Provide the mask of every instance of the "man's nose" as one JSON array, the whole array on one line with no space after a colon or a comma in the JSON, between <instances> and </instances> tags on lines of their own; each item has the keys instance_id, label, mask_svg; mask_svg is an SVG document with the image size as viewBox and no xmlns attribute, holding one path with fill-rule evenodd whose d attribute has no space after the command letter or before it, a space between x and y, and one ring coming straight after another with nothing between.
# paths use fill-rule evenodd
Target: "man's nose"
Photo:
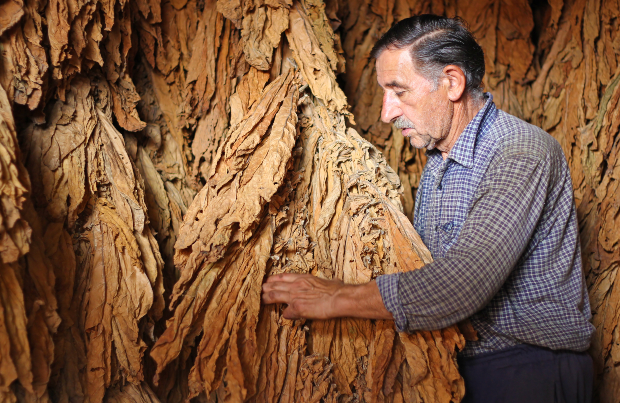
<instances>
[{"instance_id":1,"label":"man's nose","mask_svg":"<svg viewBox=\"0 0 620 403\"><path fill-rule=\"evenodd\" d=\"M384 93L383 100L381 116L381 120L386 123L389 123L402 114L400 106L400 102L396 96L390 91L385 91Z\"/></svg>"}]
</instances>

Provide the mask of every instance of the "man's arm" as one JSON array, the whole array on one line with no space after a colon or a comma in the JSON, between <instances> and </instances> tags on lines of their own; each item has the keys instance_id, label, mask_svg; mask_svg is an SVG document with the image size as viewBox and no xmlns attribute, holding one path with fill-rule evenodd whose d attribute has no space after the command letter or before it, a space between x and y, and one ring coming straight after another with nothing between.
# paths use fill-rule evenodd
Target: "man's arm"
<instances>
[{"instance_id":1,"label":"man's arm","mask_svg":"<svg viewBox=\"0 0 620 403\"><path fill-rule=\"evenodd\" d=\"M443 328L469 317L487 305L502 287L528 246L543 213L551 178L551 156L543 157L526 154L516 154L502 161L494 167L482 184L476 199L464 223L456 243L444 256L416 271L378 277L377 283L387 308L393 313L398 330L402 331L429 330Z\"/></svg>"},{"instance_id":2,"label":"man's arm","mask_svg":"<svg viewBox=\"0 0 620 403\"><path fill-rule=\"evenodd\" d=\"M313 276L289 274L269 278L263 288L263 303L285 303L294 307L287 318L302 317L312 319L323 319L348 316L372 319L394 319L400 331L428 330L442 328L458 322L468 317L486 305L504 283L528 244L543 210L550 172L549 161L535 156L520 154L500 163L483 184L483 192L475 203L462 229L457 242L445 256L419 269L393 275L380 276L377 280L365 285L345 285L338 281L319 279ZM313 284L321 284L321 290L312 289Z\"/></svg>"},{"instance_id":3,"label":"man's arm","mask_svg":"<svg viewBox=\"0 0 620 403\"><path fill-rule=\"evenodd\" d=\"M326 319L338 317L352 317L372 319L393 319L392 314L386 309L375 281L360 285L347 285L340 281L323 279L307 274L281 274L269 277L263 286L263 302L267 304L278 303L284 303L288 305L283 314L285 318L290 319L306 318L317 319Z\"/></svg>"}]
</instances>

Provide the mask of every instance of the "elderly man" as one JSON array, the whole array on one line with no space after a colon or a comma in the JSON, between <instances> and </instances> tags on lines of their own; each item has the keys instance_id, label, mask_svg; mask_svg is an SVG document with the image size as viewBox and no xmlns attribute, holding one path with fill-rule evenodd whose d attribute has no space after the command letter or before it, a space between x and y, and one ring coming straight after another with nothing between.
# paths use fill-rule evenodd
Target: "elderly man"
<instances>
[{"instance_id":1,"label":"elderly man","mask_svg":"<svg viewBox=\"0 0 620 403\"><path fill-rule=\"evenodd\" d=\"M586 353L593 330L589 304L581 263L576 215L569 169L559 144L546 132L496 108L490 94L481 91L485 60L482 50L460 20L422 14L399 22L378 41L373 50L378 82L384 91L382 120L398 126L414 147L427 149L428 159L416 198L414 226L436 260L418 270L380 277L366 285L347 285L306 275L280 275L269 278L262 289L264 303L287 303L284 315L289 318L324 318L347 317L393 319L399 331L436 330L469 318L478 334L478 340L469 342L459 356L459 367L466 384L465 402L588 402L592 394L592 360Z\"/></svg>"}]
</instances>

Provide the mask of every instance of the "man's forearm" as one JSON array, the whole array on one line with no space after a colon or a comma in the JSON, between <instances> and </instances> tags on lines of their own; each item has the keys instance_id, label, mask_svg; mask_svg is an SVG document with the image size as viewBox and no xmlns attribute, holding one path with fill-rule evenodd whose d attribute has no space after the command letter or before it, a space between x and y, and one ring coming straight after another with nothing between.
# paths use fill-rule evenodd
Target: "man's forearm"
<instances>
[{"instance_id":1,"label":"man's forearm","mask_svg":"<svg viewBox=\"0 0 620 403\"><path fill-rule=\"evenodd\" d=\"M371 319L393 319L392 315L386 308L384 304L378 287L374 280L368 283L360 285L344 285L335 296L335 305L339 317L351 317Z\"/></svg>"},{"instance_id":2,"label":"man's forearm","mask_svg":"<svg viewBox=\"0 0 620 403\"><path fill-rule=\"evenodd\" d=\"M304 318L311 319L328 319L342 317L351 317L371 319L392 319L391 313L386 309L375 281L360 285L348 285L336 280L329 280L321 279L311 275L293 274L283 274L270 277L263 286L263 302L267 304L283 303L288 305L283 314L285 318L292 319Z\"/></svg>"}]
</instances>

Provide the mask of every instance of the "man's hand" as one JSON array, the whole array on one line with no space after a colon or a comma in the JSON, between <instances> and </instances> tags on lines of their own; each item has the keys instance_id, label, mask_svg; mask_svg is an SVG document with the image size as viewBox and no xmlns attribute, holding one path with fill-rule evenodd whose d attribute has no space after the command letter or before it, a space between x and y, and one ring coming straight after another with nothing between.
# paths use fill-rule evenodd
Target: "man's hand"
<instances>
[{"instance_id":1,"label":"man's hand","mask_svg":"<svg viewBox=\"0 0 620 403\"><path fill-rule=\"evenodd\" d=\"M288 305L283 314L286 319L297 319L301 318L314 319L328 319L342 317L351 317L371 319L393 319L391 313L385 308L378 288L375 281L361 285L347 285L338 280L326 280L307 274L290 274L286 273L269 277L263 285L262 299L265 304L284 303Z\"/></svg>"}]
</instances>

